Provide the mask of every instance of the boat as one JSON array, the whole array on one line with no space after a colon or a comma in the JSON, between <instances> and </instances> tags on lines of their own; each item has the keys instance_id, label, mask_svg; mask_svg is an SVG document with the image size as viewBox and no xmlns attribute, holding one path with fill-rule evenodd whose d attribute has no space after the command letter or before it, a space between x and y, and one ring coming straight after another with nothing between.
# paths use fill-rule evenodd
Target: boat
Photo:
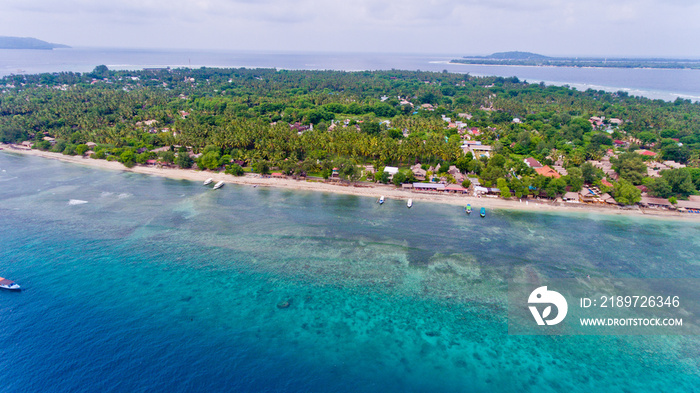
<instances>
[{"instance_id":1,"label":"boat","mask_svg":"<svg viewBox=\"0 0 700 393\"><path fill-rule=\"evenodd\" d=\"M412 207L413 203L412 199L408 199L407 203L407 207L410 208Z\"/></svg>"},{"instance_id":2,"label":"boat","mask_svg":"<svg viewBox=\"0 0 700 393\"><path fill-rule=\"evenodd\" d=\"M378 201L378 202L380 205L384 203L385 201L385 197L383 196L381 196Z\"/></svg>"},{"instance_id":3,"label":"boat","mask_svg":"<svg viewBox=\"0 0 700 393\"><path fill-rule=\"evenodd\" d=\"M486 213L486 210L483 206L480 210L480 214L482 218L485 217Z\"/></svg>"},{"instance_id":4,"label":"boat","mask_svg":"<svg viewBox=\"0 0 700 393\"><path fill-rule=\"evenodd\" d=\"M471 214L472 209L470 204L468 204L465 208L466 215L467 214Z\"/></svg>"},{"instance_id":5,"label":"boat","mask_svg":"<svg viewBox=\"0 0 700 393\"><path fill-rule=\"evenodd\" d=\"M220 181L218 182L214 185L213 189L215 189L215 190L220 188L223 187L224 183L224 181Z\"/></svg>"},{"instance_id":6,"label":"boat","mask_svg":"<svg viewBox=\"0 0 700 393\"><path fill-rule=\"evenodd\" d=\"M0 288L10 290L15 290L17 291L21 289L20 286L13 281L0 277Z\"/></svg>"},{"instance_id":7,"label":"boat","mask_svg":"<svg viewBox=\"0 0 700 393\"><path fill-rule=\"evenodd\" d=\"M210 184L214 181L213 180L212 178L208 178L208 179L204 181L203 185L205 185L205 186Z\"/></svg>"}]
</instances>

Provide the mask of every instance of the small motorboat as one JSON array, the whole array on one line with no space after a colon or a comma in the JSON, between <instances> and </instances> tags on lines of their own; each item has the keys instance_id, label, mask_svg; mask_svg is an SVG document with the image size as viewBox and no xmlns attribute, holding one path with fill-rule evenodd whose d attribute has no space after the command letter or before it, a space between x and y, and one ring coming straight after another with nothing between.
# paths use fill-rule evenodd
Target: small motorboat
<instances>
[{"instance_id":1,"label":"small motorboat","mask_svg":"<svg viewBox=\"0 0 700 393\"><path fill-rule=\"evenodd\" d=\"M412 199L408 199L407 203L407 207L410 208L413 206L413 202Z\"/></svg>"},{"instance_id":2,"label":"small motorboat","mask_svg":"<svg viewBox=\"0 0 700 393\"><path fill-rule=\"evenodd\" d=\"M220 181L218 182L214 185L213 189L215 189L215 190L220 188L223 187L224 183L224 181Z\"/></svg>"},{"instance_id":3,"label":"small motorboat","mask_svg":"<svg viewBox=\"0 0 700 393\"><path fill-rule=\"evenodd\" d=\"M211 184L213 181L213 179L211 178L209 178L205 180L203 184L204 185L206 186L207 185Z\"/></svg>"},{"instance_id":4,"label":"small motorboat","mask_svg":"<svg viewBox=\"0 0 700 393\"><path fill-rule=\"evenodd\" d=\"M13 281L0 277L0 288L9 290L13 290L17 291L21 290L21 287Z\"/></svg>"},{"instance_id":5,"label":"small motorboat","mask_svg":"<svg viewBox=\"0 0 700 393\"><path fill-rule=\"evenodd\" d=\"M483 206L480 210L480 215L482 218L485 217L486 213L486 210Z\"/></svg>"},{"instance_id":6,"label":"small motorboat","mask_svg":"<svg viewBox=\"0 0 700 393\"><path fill-rule=\"evenodd\" d=\"M378 202L380 205L384 203L385 201L385 197L383 196L381 196L378 201Z\"/></svg>"},{"instance_id":7,"label":"small motorboat","mask_svg":"<svg viewBox=\"0 0 700 393\"><path fill-rule=\"evenodd\" d=\"M471 206L469 203L465 208L466 215L467 214L471 214L472 210Z\"/></svg>"}]
</instances>

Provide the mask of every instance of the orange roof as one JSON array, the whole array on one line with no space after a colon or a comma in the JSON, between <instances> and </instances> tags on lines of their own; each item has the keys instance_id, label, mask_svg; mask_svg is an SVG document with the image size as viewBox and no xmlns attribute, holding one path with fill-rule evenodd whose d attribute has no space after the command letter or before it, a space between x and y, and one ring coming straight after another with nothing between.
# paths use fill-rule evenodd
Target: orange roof
<instances>
[{"instance_id":1,"label":"orange roof","mask_svg":"<svg viewBox=\"0 0 700 393\"><path fill-rule=\"evenodd\" d=\"M536 173L537 173L546 177L559 178L562 176L555 170L548 166L544 166L540 168L535 168Z\"/></svg>"}]
</instances>

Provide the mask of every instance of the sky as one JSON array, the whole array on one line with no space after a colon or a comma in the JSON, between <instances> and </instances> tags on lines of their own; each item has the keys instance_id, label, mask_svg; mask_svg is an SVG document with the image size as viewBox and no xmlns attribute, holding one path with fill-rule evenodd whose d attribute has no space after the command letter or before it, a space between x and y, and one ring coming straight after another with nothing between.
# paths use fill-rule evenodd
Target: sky
<instances>
[{"instance_id":1,"label":"sky","mask_svg":"<svg viewBox=\"0 0 700 393\"><path fill-rule=\"evenodd\" d=\"M494 52L518 50L553 56L623 56L700 58L700 17L700 0L347 0L343 1L313 0L2 0L0 7L0 35L30 37L72 46L91 47L289 51L420 53L467 55L486 55Z\"/></svg>"}]
</instances>

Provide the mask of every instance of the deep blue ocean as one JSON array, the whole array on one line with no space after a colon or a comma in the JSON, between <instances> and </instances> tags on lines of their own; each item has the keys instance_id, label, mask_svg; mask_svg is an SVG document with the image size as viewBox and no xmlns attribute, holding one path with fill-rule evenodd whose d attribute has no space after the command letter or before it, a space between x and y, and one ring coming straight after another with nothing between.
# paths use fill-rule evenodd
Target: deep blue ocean
<instances>
[{"instance_id":1,"label":"deep blue ocean","mask_svg":"<svg viewBox=\"0 0 700 393\"><path fill-rule=\"evenodd\" d=\"M216 192L198 183L99 169L0 151L0 276L15 280L25 289L20 293L0 291L0 378L5 392L562 392L700 392L700 337L688 336L508 336L505 279L524 275L542 277L700 277L700 223L585 214L571 215L489 211L486 219L465 215L458 206L418 203L409 211L403 202L390 200L380 207L373 198L229 185Z\"/></svg>"},{"instance_id":2,"label":"deep blue ocean","mask_svg":"<svg viewBox=\"0 0 700 393\"><path fill-rule=\"evenodd\" d=\"M89 72L102 63L112 69L139 69L151 67L232 67L354 71L394 69L465 73L477 76L514 76L532 83L544 82L553 85L568 85L579 90L625 91L631 95L671 101L678 97L700 101L700 70L588 68L505 66L488 66L457 64L449 64L450 60L460 58L463 54L417 54L371 53L267 52L237 51L89 48L72 48L51 50L0 50L0 75L65 71Z\"/></svg>"}]
</instances>

